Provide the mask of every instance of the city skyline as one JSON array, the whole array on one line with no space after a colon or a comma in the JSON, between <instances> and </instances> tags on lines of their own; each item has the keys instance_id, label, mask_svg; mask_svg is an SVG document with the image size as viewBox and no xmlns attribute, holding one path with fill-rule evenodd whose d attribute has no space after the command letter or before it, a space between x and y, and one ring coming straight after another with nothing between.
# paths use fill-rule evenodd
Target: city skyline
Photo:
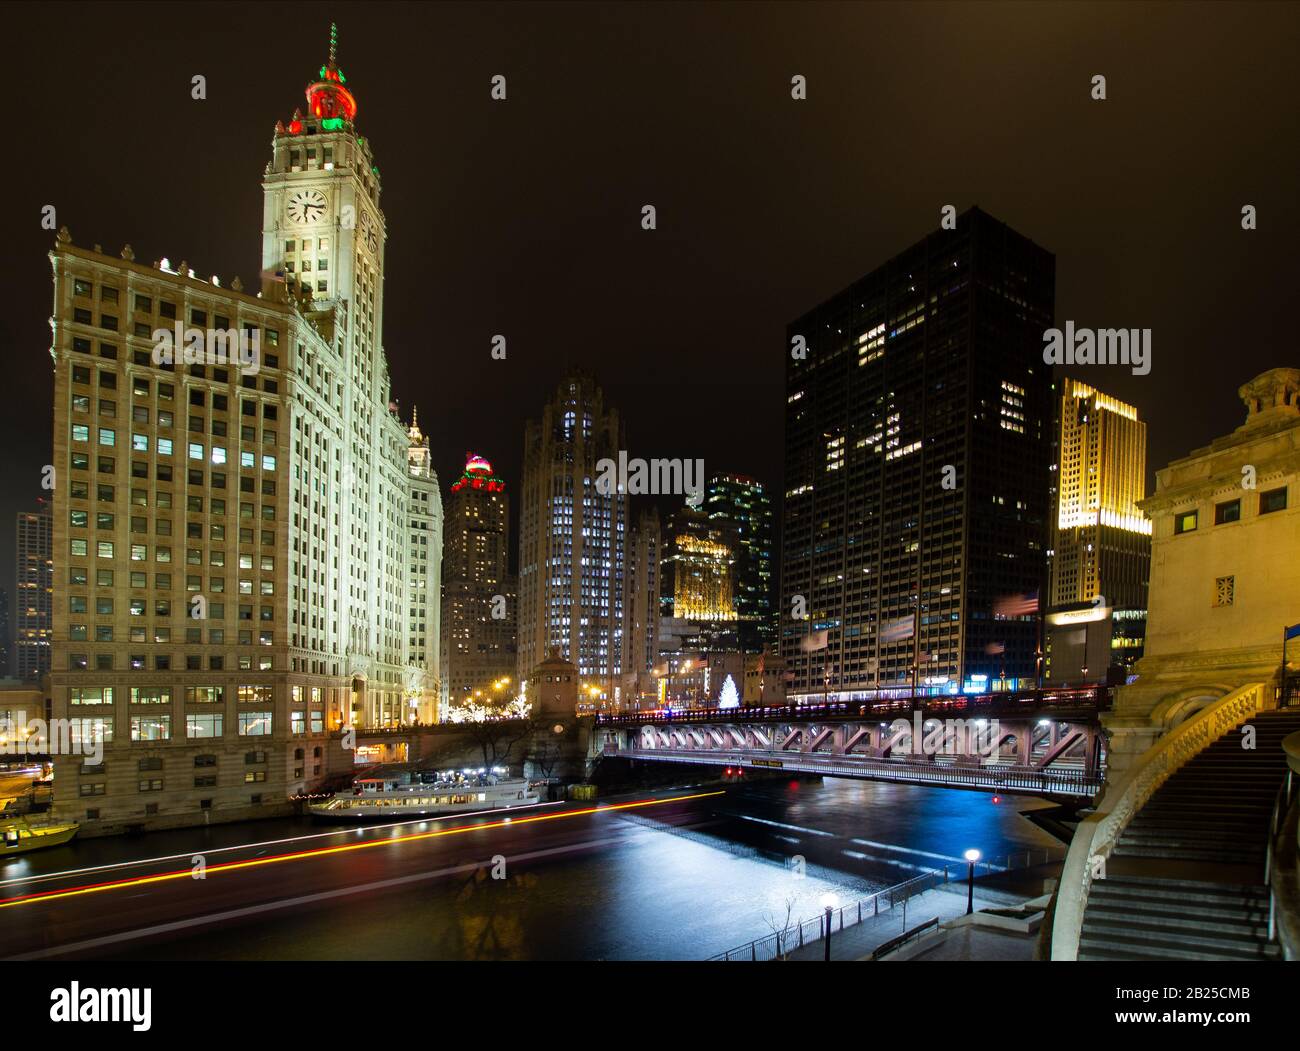
<instances>
[{"instance_id":1,"label":"city skyline","mask_svg":"<svg viewBox=\"0 0 1300 1051\"><path fill-rule=\"evenodd\" d=\"M938 223L940 206L978 204L1058 253L1060 317L1154 328L1156 380L1115 369L1084 379L1137 406L1150 428L1150 465L1225 430L1232 417L1208 394L1211 375L1239 384L1271 364L1271 332L1281 329L1289 243L1300 219L1281 173L1294 168L1296 143L1275 141L1266 112L1276 94L1267 63L1217 55L1228 66L1212 84L1197 76L1196 58L1215 36L1155 8L1132 13L1127 43L1092 34L1082 14L1024 14L1061 70L1011 52L986 102L968 94L956 112L941 87L912 102L918 121L877 114L895 147L887 173L805 175L787 187L738 135L706 136L717 115L688 101L706 95L723 14L705 9L623 13L645 41L672 40L667 52L701 60L670 86L651 72L617 76L627 54L604 26L571 10L542 14L454 7L412 10L408 17L431 32L389 38L384 23L345 3L334 14L369 134L385 144L386 210L401 230L391 245L387 340L403 411L424 403L435 470L455 478L464 447L482 447L512 484L522 477L517 424L565 363L595 367L611 401L624 406L635 434L663 433L633 455L703 456L708 471L750 473L770 486L777 514L784 488L778 432L715 423L675 396L674 371L694 372L701 403L732 406L719 420L780 409L784 323ZM219 231L256 221L259 206L248 179L271 131L267 102L295 94L322 51L328 28L268 7L265 30L291 41L264 73L231 72L223 56L239 52L233 27L178 9L175 26L203 25L184 53L152 47L147 29L116 45L115 78L139 76L152 97L152 119L114 131L126 152L148 157L159 148L158 129L168 128L168 149L201 159L190 176L144 181L126 165L81 180L62 139L52 139L53 163L14 172L27 224L18 224L5 275L20 301L44 301L49 273L30 263L49 249L40 209L52 203L78 244L102 243L113 254L130 240L142 257L188 259L202 271L254 282L259 260ZM743 91L748 120L769 122L812 163L863 149L833 136L835 114L906 76L906 63L890 54L867 82L850 78L845 48L856 32L912 33L916 9L809 9L794 16L755 12L747 38L728 41L731 92ZM1086 147L1075 162L1029 184L1009 153L971 144L978 178L959 192L925 163L932 153L924 132L963 112L994 121L1022 90L1053 103L1030 111L1047 155L1070 156L1070 142ZM16 454L0 466L10 513L0 516L0 547L16 513L37 496L48 453L50 377L43 352L14 360L35 412L0 419L0 437ZM1112 184L1092 145L1103 132L1120 157L1144 148L1155 107L1176 99L1177 112L1160 111L1158 135L1175 156L1214 133L1236 148L1197 155L1196 176L1151 195L1145 184ZM588 158L577 129L560 121L575 106L637 159L635 177L593 178L568 164L531 174L526 195L513 188L510 146L546 134L558 157ZM931 38L937 64L955 69L948 90L974 77L964 37L998 40L1007 11L993 9L979 16L956 10ZM9 115L19 139L40 137L79 89L78 81L44 81L33 50L10 56L16 79L43 83L44 93ZM535 42L567 41L541 56L577 53L572 70L544 56L545 77L512 79L508 100L491 107L488 79L495 70L470 57L484 39L500 39L502 70ZM546 230L575 223L623 264L612 268L578 257L579 284L540 261ZM62 55L76 69L99 70L112 15L90 7L56 28ZM712 195L674 175L672 144L685 140L739 196L718 220L707 218ZM1134 63L1131 49L1175 23L1188 46L1178 76L1157 78ZM1092 40L1096 66L1111 71L1112 99L1094 104L1083 72L1064 60L1079 35ZM413 83L433 73L450 103L415 106L436 134L409 137ZM474 397L439 407L434 367L493 400L488 421ZM44 317L26 312L5 324L13 347L47 347ZM562 305L584 286L602 289L577 341ZM1189 414L1158 392L1165 364L1206 408ZM630 106L640 113L672 106L681 121L622 126L615 117ZM1167 276L1141 306L1133 299L1148 259ZM52 32L54 12L28 7L16 15L33 33ZM1183 308L1227 295L1250 306L1237 314ZM807 110L787 105L790 74L809 76ZM1260 208L1259 230L1242 233L1238 215L1244 202ZM210 98L190 98L190 77L208 67ZM1264 140L1270 152L1245 181L1236 173ZM649 322L627 328L604 303L616 302ZM659 204L659 230L640 231L640 207ZM1267 24L1281 13L1261 9L1251 30L1271 47ZM91 123L86 150L103 155L111 141ZM182 232L171 218L195 208L206 220ZM638 351L609 356L604 341L631 338ZM414 305L431 295L438 320L432 330ZM423 262L432 250L441 278L427 290ZM507 361L491 359L491 337L507 335ZM449 168L441 143L462 159ZM709 263L719 251L739 266Z\"/></svg>"},{"instance_id":2,"label":"city skyline","mask_svg":"<svg viewBox=\"0 0 1300 1051\"><path fill-rule=\"evenodd\" d=\"M1172 1008L1213 1007L1205 1022L1258 1022L1289 1002L1228 964L1300 960L1300 374L1290 330L1298 227L1291 53L1300 7L1163 5L735 2L338 4L329 10L188 0L165 9L110 3L19 6L14 117L15 234L5 254L11 412L0 414L0 621L10 676L0 679L0 958L16 961L15 1017L182 1032L203 1015L188 963L268 962L276 979L415 961L586 961L1106 963L1090 969L1018 968L1029 995L1051 990L1080 1023L1181 1022ZM244 1035L289 1015L265 995L214 1015ZM420 996L383 1023L394 1040L429 1027ZM82 961L111 963L115 989L99 988ZM1175 960L1196 967L1196 985L1174 984ZM890 967L882 992L916 982ZM515 990L488 982L498 1012Z\"/></svg>"}]
</instances>

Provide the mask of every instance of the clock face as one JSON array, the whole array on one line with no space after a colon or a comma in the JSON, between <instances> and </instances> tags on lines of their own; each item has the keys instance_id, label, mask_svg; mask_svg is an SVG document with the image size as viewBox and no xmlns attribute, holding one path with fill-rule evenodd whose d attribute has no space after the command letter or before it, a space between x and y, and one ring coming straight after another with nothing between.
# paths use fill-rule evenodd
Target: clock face
<instances>
[{"instance_id":1,"label":"clock face","mask_svg":"<svg viewBox=\"0 0 1300 1051\"><path fill-rule=\"evenodd\" d=\"M366 212L362 212L359 226L360 240L371 254L377 253L378 245L378 234L377 225Z\"/></svg>"},{"instance_id":2,"label":"clock face","mask_svg":"<svg viewBox=\"0 0 1300 1051\"><path fill-rule=\"evenodd\" d=\"M316 222L323 218L327 207L327 200L324 194L318 190L312 189L296 191L290 195L287 207L287 213L289 220L297 224L304 224Z\"/></svg>"}]
</instances>

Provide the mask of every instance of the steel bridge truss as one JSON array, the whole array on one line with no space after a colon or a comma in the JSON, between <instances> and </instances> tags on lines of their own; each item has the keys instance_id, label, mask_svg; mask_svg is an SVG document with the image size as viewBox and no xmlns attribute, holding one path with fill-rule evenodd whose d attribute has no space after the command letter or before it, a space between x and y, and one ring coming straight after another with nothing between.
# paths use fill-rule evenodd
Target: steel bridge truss
<instances>
[{"instance_id":1,"label":"steel bridge truss","mask_svg":"<svg viewBox=\"0 0 1300 1051\"><path fill-rule=\"evenodd\" d=\"M851 777L980 788L992 791L1027 791L1050 795L1091 796L1101 787L1100 734L1094 723L1038 719L997 720L923 719L918 713L910 720L877 721L787 721L762 724L715 721L675 725L656 722L633 727L599 727L602 753L639 759L776 769Z\"/></svg>"}]
</instances>

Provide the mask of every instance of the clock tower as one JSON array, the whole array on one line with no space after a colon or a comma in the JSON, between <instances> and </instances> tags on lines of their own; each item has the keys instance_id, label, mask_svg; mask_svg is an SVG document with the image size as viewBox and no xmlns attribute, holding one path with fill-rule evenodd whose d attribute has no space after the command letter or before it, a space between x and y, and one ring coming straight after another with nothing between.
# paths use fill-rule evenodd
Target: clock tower
<instances>
[{"instance_id":1,"label":"clock tower","mask_svg":"<svg viewBox=\"0 0 1300 1051\"><path fill-rule=\"evenodd\" d=\"M332 25L328 59L305 90L305 104L275 126L272 157L264 172L262 274L281 274L299 311L327 346L290 348L294 440L311 449L311 482L294 490L293 538L298 552L322 551L326 567L295 590L308 595L308 607L290 611L297 626L325 621L330 627L341 672L353 686L353 713L369 723L399 719L409 661L407 633L397 627L397 612L405 611L408 568L391 537L407 533L408 481L406 434L390 407L390 375L382 345L385 221L379 207L380 177L367 140L356 131L357 101L337 60L337 31ZM320 663L316 654L293 653L300 667ZM436 678L436 660L428 669Z\"/></svg>"},{"instance_id":2,"label":"clock tower","mask_svg":"<svg viewBox=\"0 0 1300 1051\"><path fill-rule=\"evenodd\" d=\"M366 139L355 131L357 103L337 62L337 33L332 25L328 60L305 90L306 109L296 108L289 122L276 122L272 158L265 171L262 270L283 273L290 290L321 300L345 303L356 322L352 336L365 329L369 342L378 346L381 331L383 247L386 235L383 215L379 208L380 178Z\"/></svg>"}]
</instances>

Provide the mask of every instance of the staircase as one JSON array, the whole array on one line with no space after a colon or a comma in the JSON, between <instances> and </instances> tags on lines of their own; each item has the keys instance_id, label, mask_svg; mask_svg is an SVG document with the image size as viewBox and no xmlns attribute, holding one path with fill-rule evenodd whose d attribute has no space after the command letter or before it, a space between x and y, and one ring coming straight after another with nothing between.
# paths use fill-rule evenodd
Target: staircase
<instances>
[{"instance_id":1,"label":"staircase","mask_svg":"<svg viewBox=\"0 0 1300 1051\"><path fill-rule=\"evenodd\" d=\"M1278 945L1267 942L1268 892L1263 883L1268 824L1276 794L1288 765L1280 743L1289 734L1300 730L1300 709L1258 712L1249 723L1257 731L1254 750L1242 749L1242 731L1232 731L1195 756L1161 786L1125 829L1107 864L1107 877L1092 882L1083 921L1078 960L1154 959L1227 960L1281 959Z\"/></svg>"}]
</instances>

